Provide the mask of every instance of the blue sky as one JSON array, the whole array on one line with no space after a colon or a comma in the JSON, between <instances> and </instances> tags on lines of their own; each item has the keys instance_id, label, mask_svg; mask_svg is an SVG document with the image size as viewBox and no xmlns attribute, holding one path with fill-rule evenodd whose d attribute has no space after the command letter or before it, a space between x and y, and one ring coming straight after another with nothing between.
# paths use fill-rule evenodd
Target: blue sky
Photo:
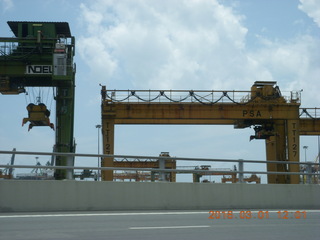
<instances>
[{"instance_id":1,"label":"blue sky","mask_svg":"<svg viewBox=\"0 0 320 240\"><path fill-rule=\"evenodd\" d=\"M111 89L164 89L249 90L254 81L276 80L282 92L303 89L301 107L320 107L319 83L320 69L320 6L317 0L220 0L163 0L136 1L124 0L120 1L104 0L91 1L65 0L0 0L0 37L13 37L6 21L69 21L72 34L76 37L76 54L75 61L77 65L76 85L75 135L78 153L97 153L97 130L94 126L100 122L100 83ZM265 160L264 141L248 141L253 129L238 130L230 126L116 126L115 154L146 155L156 156L163 151L168 151L172 156L187 157L250 159ZM0 148L6 150L16 149L30 151L51 151L54 143L54 132L49 128L35 128L28 132L26 127L21 127L21 120L27 116L26 106L29 100L24 95L14 96L0 96ZM305 160L303 146L308 146L307 156L309 161L313 161L318 153L318 137L301 137L301 160ZM96 159L78 159L76 165L95 165ZM35 163L34 159L19 157L16 164ZM0 164L9 163L9 156L0 156ZM43 164L49 159L39 157ZM211 165L215 167L227 167L222 164ZM200 165L195 162L181 165Z\"/></svg>"}]
</instances>

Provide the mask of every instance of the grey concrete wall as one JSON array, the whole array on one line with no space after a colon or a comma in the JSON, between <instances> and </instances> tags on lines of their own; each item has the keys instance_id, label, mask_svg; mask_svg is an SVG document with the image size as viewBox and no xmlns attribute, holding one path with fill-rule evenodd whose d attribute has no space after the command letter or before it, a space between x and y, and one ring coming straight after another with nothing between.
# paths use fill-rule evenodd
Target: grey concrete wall
<instances>
[{"instance_id":1,"label":"grey concrete wall","mask_svg":"<svg viewBox=\"0 0 320 240\"><path fill-rule=\"evenodd\" d=\"M154 183L148 182L144 183L132 182L92 182L70 181L28 181L2 180L0 183L0 212L23 211L72 211L95 210L154 210L158 209L165 210L208 210L223 209L227 210L240 209L320 209L320 185L284 185L244 184L221 184L199 183L164 183L160 182Z\"/></svg>"}]
</instances>

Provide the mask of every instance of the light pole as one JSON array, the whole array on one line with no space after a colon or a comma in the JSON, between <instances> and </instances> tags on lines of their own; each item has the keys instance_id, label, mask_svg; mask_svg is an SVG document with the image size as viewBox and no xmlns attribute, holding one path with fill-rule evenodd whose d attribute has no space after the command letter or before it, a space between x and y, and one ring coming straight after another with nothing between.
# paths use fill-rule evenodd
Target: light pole
<instances>
[{"instance_id":1,"label":"light pole","mask_svg":"<svg viewBox=\"0 0 320 240\"><path fill-rule=\"evenodd\" d=\"M320 163L320 136L318 136L318 155L319 165Z\"/></svg>"},{"instance_id":2,"label":"light pole","mask_svg":"<svg viewBox=\"0 0 320 240\"><path fill-rule=\"evenodd\" d=\"M307 152L308 146L303 146L303 148L305 151L305 161L306 163L307 156Z\"/></svg>"},{"instance_id":3,"label":"light pole","mask_svg":"<svg viewBox=\"0 0 320 240\"><path fill-rule=\"evenodd\" d=\"M101 124L97 124L96 127L98 130L98 155L101 153L100 152L100 129L102 126ZM98 179L97 179L99 182L100 178L100 170L98 169ZM100 157L98 156L98 167L99 169L100 165Z\"/></svg>"},{"instance_id":4,"label":"light pole","mask_svg":"<svg viewBox=\"0 0 320 240\"><path fill-rule=\"evenodd\" d=\"M319 164L320 164L320 136L318 136L318 158ZM319 174L320 172L320 165L317 166L319 167L317 168L318 172ZM318 175L318 183L320 183L320 178Z\"/></svg>"},{"instance_id":5,"label":"light pole","mask_svg":"<svg viewBox=\"0 0 320 240\"><path fill-rule=\"evenodd\" d=\"M35 157L36 161L36 166L37 166L39 162L38 161L39 157ZM38 174L38 170L40 169L36 168L35 167L35 172L37 176Z\"/></svg>"}]
</instances>

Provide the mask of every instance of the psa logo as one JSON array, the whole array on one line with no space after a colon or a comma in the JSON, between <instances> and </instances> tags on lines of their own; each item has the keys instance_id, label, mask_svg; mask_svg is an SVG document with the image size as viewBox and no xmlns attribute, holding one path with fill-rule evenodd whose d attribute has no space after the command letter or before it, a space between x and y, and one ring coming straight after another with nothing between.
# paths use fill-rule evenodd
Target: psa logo
<instances>
[{"instance_id":1,"label":"psa logo","mask_svg":"<svg viewBox=\"0 0 320 240\"><path fill-rule=\"evenodd\" d=\"M52 74L52 66L50 65L27 65L26 68L26 74Z\"/></svg>"},{"instance_id":2,"label":"psa logo","mask_svg":"<svg viewBox=\"0 0 320 240\"><path fill-rule=\"evenodd\" d=\"M262 117L260 110L243 110L242 113L243 117Z\"/></svg>"}]
</instances>

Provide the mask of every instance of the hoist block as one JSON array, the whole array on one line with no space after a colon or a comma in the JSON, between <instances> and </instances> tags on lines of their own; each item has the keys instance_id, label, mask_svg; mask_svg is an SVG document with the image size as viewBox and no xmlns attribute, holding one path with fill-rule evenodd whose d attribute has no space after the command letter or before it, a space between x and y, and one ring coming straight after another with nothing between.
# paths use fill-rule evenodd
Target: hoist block
<instances>
[{"instance_id":1,"label":"hoist block","mask_svg":"<svg viewBox=\"0 0 320 240\"><path fill-rule=\"evenodd\" d=\"M50 112L47 108L45 104L41 103L37 105L33 104L29 104L27 107L28 113L28 118L24 118L22 124L22 126L29 121L30 122L29 126L28 131L34 126L48 126L54 129L54 124L50 122L49 115L50 117Z\"/></svg>"},{"instance_id":2,"label":"hoist block","mask_svg":"<svg viewBox=\"0 0 320 240\"><path fill-rule=\"evenodd\" d=\"M269 137L274 136L275 136L275 134L274 130L272 126L256 126L254 127L255 135L250 135L250 141L254 139L269 139Z\"/></svg>"}]
</instances>

